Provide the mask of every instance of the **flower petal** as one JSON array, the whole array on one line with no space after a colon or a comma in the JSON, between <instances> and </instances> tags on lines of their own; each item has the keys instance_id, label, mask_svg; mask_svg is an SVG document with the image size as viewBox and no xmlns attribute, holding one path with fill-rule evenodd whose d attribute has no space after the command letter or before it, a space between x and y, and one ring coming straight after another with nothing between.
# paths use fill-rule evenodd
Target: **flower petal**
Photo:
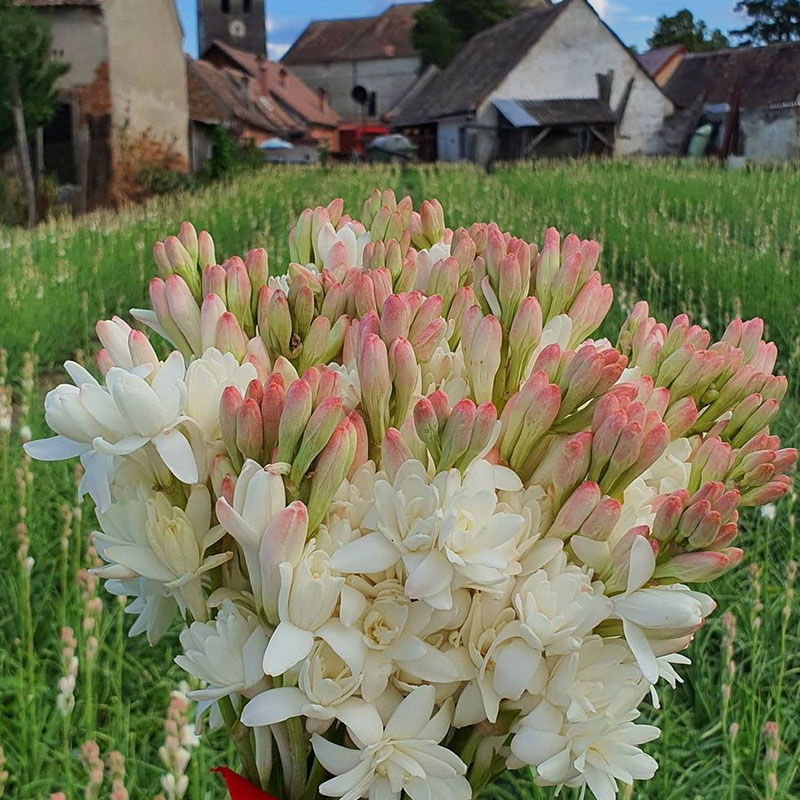
<instances>
[{"instance_id":1,"label":"flower petal","mask_svg":"<svg viewBox=\"0 0 800 800\"><path fill-rule=\"evenodd\" d=\"M153 442L159 454L167 467L180 481L191 485L198 482L198 470L194 454L187 438L176 428L154 437Z\"/></svg>"},{"instance_id":2,"label":"flower petal","mask_svg":"<svg viewBox=\"0 0 800 800\"><path fill-rule=\"evenodd\" d=\"M241 714L241 723L247 726L254 727L275 724L300 715L308 700L301 690L296 687L281 687L271 689L261 693L248 702Z\"/></svg>"}]
</instances>

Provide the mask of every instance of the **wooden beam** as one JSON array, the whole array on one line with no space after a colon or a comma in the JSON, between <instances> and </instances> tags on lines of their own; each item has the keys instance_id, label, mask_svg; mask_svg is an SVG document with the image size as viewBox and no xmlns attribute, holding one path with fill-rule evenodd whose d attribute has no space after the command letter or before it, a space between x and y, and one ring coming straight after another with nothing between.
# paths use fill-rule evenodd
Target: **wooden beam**
<instances>
[{"instance_id":1,"label":"wooden beam","mask_svg":"<svg viewBox=\"0 0 800 800\"><path fill-rule=\"evenodd\" d=\"M546 137L551 131L551 127L543 127L536 135L533 139L526 144L525 151L525 158L530 157L538 146Z\"/></svg>"}]
</instances>

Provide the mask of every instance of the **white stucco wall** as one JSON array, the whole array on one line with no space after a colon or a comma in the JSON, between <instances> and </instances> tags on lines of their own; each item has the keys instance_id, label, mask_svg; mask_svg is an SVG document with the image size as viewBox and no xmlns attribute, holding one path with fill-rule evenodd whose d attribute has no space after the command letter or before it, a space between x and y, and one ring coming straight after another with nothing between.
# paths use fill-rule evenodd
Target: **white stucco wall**
<instances>
[{"instance_id":1,"label":"white stucco wall","mask_svg":"<svg viewBox=\"0 0 800 800\"><path fill-rule=\"evenodd\" d=\"M597 97L598 90L596 73L614 72L611 102L612 109L617 106L631 76L634 82L623 120L617 134L615 153L621 155L641 153L653 155L663 152L662 131L664 117L673 111L672 104L583 0L573 0L529 53L506 77L490 95L478 111L476 123L495 127L497 116L491 101L495 99L552 99L570 97ZM477 131L476 160L491 150L493 137L489 132Z\"/></svg>"},{"instance_id":2,"label":"white stucco wall","mask_svg":"<svg viewBox=\"0 0 800 800\"><path fill-rule=\"evenodd\" d=\"M182 35L173 0L105 0L104 11L107 20L113 123L116 131L127 125L131 132L151 131L154 137L171 143L174 149L189 160L189 108L185 59L182 49Z\"/></svg>"},{"instance_id":3,"label":"white stucco wall","mask_svg":"<svg viewBox=\"0 0 800 800\"><path fill-rule=\"evenodd\" d=\"M66 90L76 86L88 86L95 81L97 67L108 58L108 46L105 27L101 12L97 8L56 7L38 10L50 24L52 33L52 52L55 59L70 65L70 70L59 78L57 85L59 89Z\"/></svg>"},{"instance_id":4,"label":"white stucco wall","mask_svg":"<svg viewBox=\"0 0 800 800\"><path fill-rule=\"evenodd\" d=\"M767 109L741 110L740 125L743 138L743 153L746 158L757 160L800 160L800 108L792 107L790 108L771 110Z\"/></svg>"},{"instance_id":5,"label":"white stucco wall","mask_svg":"<svg viewBox=\"0 0 800 800\"><path fill-rule=\"evenodd\" d=\"M416 79L421 65L420 58L412 57L320 63L316 64L287 64L289 69L315 91L320 87L324 88L331 106L344 120L358 120L361 116L362 108L351 99L351 92L354 86L361 85L371 92L376 92L376 112L378 116L391 110Z\"/></svg>"}]
</instances>

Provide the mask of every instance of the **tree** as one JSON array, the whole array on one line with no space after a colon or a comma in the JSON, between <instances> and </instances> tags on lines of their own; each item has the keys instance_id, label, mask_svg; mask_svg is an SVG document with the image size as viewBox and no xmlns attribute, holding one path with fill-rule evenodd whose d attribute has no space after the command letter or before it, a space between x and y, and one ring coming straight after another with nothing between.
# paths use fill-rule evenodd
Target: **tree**
<instances>
[{"instance_id":1,"label":"tree","mask_svg":"<svg viewBox=\"0 0 800 800\"><path fill-rule=\"evenodd\" d=\"M800 0L739 0L734 11L747 14L752 20L749 25L737 30L732 30L731 34L739 38L742 45L763 44L800 40Z\"/></svg>"},{"instance_id":2,"label":"tree","mask_svg":"<svg viewBox=\"0 0 800 800\"><path fill-rule=\"evenodd\" d=\"M433 0L416 13L414 26L412 30L412 42L415 48L420 54L425 65L433 64L441 68L446 67L474 35L514 15L517 10L506 0Z\"/></svg>"},{"instance_id":3,"label":"tree","mask_svg":"<svg viewBox=\"0 0 800 800\"><path fill-rule=\"evenodd\" d=\"M56 79L69 68L50 59L52 37L47 23L39 17L33 9L14 5L11 0L0 0L0 153L16 147L20 178L25 196L29 227L36 221L36 201L28 142L30 135L53 116L58 102L55 86Z\"/></svg>"},{"instance_id":4,"label":"tree","mask_svg":"<svg viewBox=\"0 0 800 800\"><path fill-rule=\"evenodd\" d=\"M683 45L689 52L698 52L711 51L730 47L727 37L718 29L709 32L706 23L702 20L695 20L691 11L684 9L679 11L673 16L662 15L658 18L654 32L648 41L648 45L652 48L659 48L674 45Z\"/></svg>"}]
</instances>

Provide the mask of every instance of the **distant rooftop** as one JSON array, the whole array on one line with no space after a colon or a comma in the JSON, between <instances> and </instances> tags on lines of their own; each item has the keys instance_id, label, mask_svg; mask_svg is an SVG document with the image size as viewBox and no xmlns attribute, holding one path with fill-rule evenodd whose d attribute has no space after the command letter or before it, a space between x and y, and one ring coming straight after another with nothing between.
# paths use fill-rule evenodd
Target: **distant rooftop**
<instances>
[{"instance_id":1,"label":"distant rooftop","mask_svg":"<svg viewBox=\"0 0 800 800\"><path fill-rule=\"evenodd\" d=\"M282 62L289 65L313 63L410 57L415 55L411 40L411 30L415 23L415 14L425 4L417 2L392 5L380 15L369 17L312 21L283 57Z\"/></svg>"},{"instance_id":2,"label":"distant rooftop","mask_svg":"<svg viewBox=\"0 0 800 800\"><path fill-rule=\"evenodd\" d=\"M651 77L655 78L658 74L674 57L687 52L683 45L672 45L665 47L652 49L644 53L637 55L638 61Z\"/></svg>"},{"instance_id":3,"label":"distant rooftop","mask_svg":"<svg viewBox=\"0 0 800 800\"><path fill-rule=\"evenodd\" d=\"M729 102L738 88L740 105L745 108L756 108L795 102L800 95L800 41L756 47L745 47L701 53L690 53L685 56L663 88L668 97L679 107L687 107L700 98L708 104Z\"/></svg>"}]
</instances>

